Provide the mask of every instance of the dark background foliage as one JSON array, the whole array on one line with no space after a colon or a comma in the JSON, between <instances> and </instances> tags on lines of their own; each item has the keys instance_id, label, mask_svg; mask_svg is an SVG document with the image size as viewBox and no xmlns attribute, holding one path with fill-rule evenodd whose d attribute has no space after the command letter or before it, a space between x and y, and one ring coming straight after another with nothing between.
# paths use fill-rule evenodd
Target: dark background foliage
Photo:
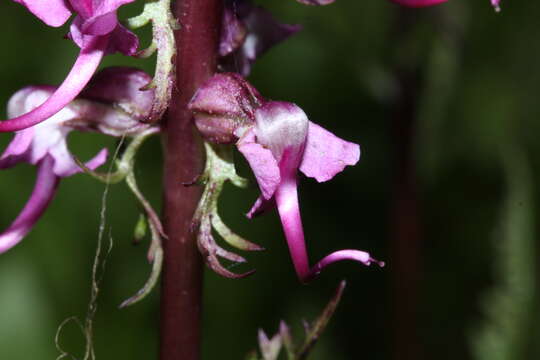
<instances>
[{"instance_id":1,"label":"dark background foliage","mask_svg":"<svg viewBox=\"0 0 540 360\"><path fill-rule=\"evenodd\" d=\"M540 182L540 107L538 103L540 48L539 8L534 1L505 1L499 15L484 1L454 0L432 9L409 10L382 0L358 1L340 0L328 7L305 7L291 0L261 2L285 22L303 24L304 30L260 59L249 79L267 98L296 102L316 122L362 147L361 162L325 184L302 178L300 195L306 234L312 262L333 250L347 247L367 250L388 263L384 269L349 263L334 265L308 286L297 283L275 212L250 222L243 216L258 194L254 181L248 191L227 187L220 205L223 217L237 232L267 248L263 253L246 254L257 273L249 279L232 281L207 272L205 279L204 359L240 359L255 346L258 327L274 333L283 318L300 334L302 318L313 319L327 302L341 278L349 281L342 303L311 359L481 359L474 345L486 327L501 336L495 342L511 341L505 331L516 311L537 319L538 306L517 307L519 293L505 292L503 284L517 284L510 276L534 275L535 247L514 259L516 266L504 267L505 243L519 254L519 239L535 239L536 222L534 185ZM56 198L42 220L20 245L0 257L0 359L53 359L58 355L53 338L61 321L74 315L84 318L88 301L104 186L81 174L64 180ZM94 340L98 359L156 359L158 336L158 292L129 309L117 310L117 305L140 288L150 269L145 259L146 243L132 246L132 230L138 216L137 205L123 184L108 189L105 238L112 237L114 244L101 285ZM28 84L60 82L78 51L70 41L62 39L67 28L49 29L16 4L5 0L0 6L2 53L0 99L4 105L13 92ZM33 185L34 168L24 165L2 173L0 226L6 227L23 205ZM162 155L159 140L153 139L141 150L137 173L141 186L158 209L160 205ZM524 344L508 358L488 349L483 354L491 359L533 359L539 357L538 325L525 322L511 329ZM69 140L74 153L86 158L105 144L113 150L115 142L97 135L75 133ZM62 347L80 356L85 345L79 329L71 322L60 335ZM116 55L108 57L103 65L128 64L152 71L152 61L133 60ZM493 318L491 289L500 287L505 300ZM530 170L531 178L524 179L510 169L518 162ZM525 191L525 198L517 204L508 196L512 189ZM524 212L504 211L504 205L526 206ZM138 13L140 3L123 10L123 15ZM506 225L518 228L517 235L504 236ZM246 165L238 156L241 174L250 176ZM3 148L12 135L2 134L0 144ZM141 39L148 42L148 31L141 32Z\"/></svg>"}]
</instances>

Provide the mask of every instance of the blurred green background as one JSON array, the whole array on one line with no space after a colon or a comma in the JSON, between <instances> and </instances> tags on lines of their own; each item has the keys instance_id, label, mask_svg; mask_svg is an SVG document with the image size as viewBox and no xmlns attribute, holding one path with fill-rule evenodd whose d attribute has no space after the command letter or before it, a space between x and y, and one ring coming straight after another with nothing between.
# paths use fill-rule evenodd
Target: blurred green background
<instances>
[{"instance_id":1,"label":"blurred green background","mask_svg":"<svg viewBox=\"0 0 540 360\"><path fill-rule=\"evenodd\" d=\"M312 263L336 248L365 249L388 264L382 269L350 263L335 264L309 285L300 285L295 276L275 211L252 222L243 217L258 194L254 181L247 191L228 186L220 204L222 216L234 230L266 248L267 252L245 254L257 273L246 280L227 280L207 271L205 279L204 359L241 359L255 346L258 327L273 335L284 318L300 336L302 319L315 319L342 278L349 280L344 299L310 359L501 359L539 359L540 337L536 271L538 222L534 207L539 197L534 185L540 184L540 106L537 99L540 86L540 9L534 1L503 1L503 12L496 14L487 1L453 0L434 9L406 10L383 0L358 1L340 0L328 7L305 7L292 0L260 0L280 21L303 24L304 30L263 57L254 68L250 80L268 98L296 102L311 119L348 140L362 144L362 161L324 185L303 177L300 189L302 213ZM91 270L97 240L103 185L82 174L64 180L46 215L20 245L0 257L0 359L54 359L58 355L53 338L60 323L72 315L84 319L90 294ZM129 309L117 310L117 305L137 291L150 270L145 258L147 243L132 246L132 231L138 217L137 205L123 184L110 187L106 210L107 231L114 243L101 286L94 336L97 359L156 359L158 339L158 292ZM10 0L0 4L2 55L0 98L3 105L16 90L28 84L59 84L76 57L77 47L62 38L68 28L50 29ZM33 186L34 169L25 164L2 173L0 224L4 229L21 209ZM162 155L159 139L153 139L141 150L137 173L140 184L157 209L160 205ZM115 141L98 135L76 134L70 137L70 148L81 157L89 157L102 146L114 147ZM61 346L80 358L84 351L84 338L73 322L60 333ZM153 61L109 56L101 66L128 64L152 71ZM121 17L139 12L141 1L122 10ZM246 164L238 157L241 174L250 176ZM13 135L2 134L0 144L3 149ZM140 33L144 45L149 40L147 28Z\"/></svg>"}]
</instances>

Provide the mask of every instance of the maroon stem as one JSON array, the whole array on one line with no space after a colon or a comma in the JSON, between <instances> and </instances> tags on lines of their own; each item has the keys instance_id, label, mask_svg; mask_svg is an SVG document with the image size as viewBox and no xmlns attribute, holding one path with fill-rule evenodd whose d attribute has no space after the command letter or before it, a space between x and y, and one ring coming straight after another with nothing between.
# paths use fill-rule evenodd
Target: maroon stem
<instances>
[{"instance_id":1,"label":"maroon stem","mask_svg":"<svg viewBox=\"0 0 540 360\"><path fill-rule=\"evenodd\" d=\"M418 115L421 80L417 57L413 63L400 63L396 64L395 74L399 85L400 95L397 101L393 116L394 173L392 197L393 201L390 218L391 230L391 238L392 289L392 298L394 302L394 325L393 358L401 360L420 360L424 358L424 351L419 330L419 291L421 279L421 259L422 239L421 222L419 210L415 155L416 121ZM396 43L404 44L411 41L415 41L412 32L416 19L410 10L405 9L400 12L394 35Z\"/></svg>"},{"instance_id":2,"label":"maroon stem","mask_svg":"<svg viewBox=\"0 0 540 360\"><path fill-rule=\"evenodd\" d=\"M180 24L180 29L175 32L177 52L175 88L166 121L165 144L164 205L164 219L165 231L169 238L164 243L165 257L162 278L160 360L196 360L200 358L203 264L194 235L190 228L192 217L201 195L201 189L195 186L186 187L181 184L193 180L203 170L204 156L200 139L193 126L191 113L187 110L187 104L198 87L215 72L223 1L219 0L177 0L174 9L174 13Z\"/></svg>"}]
</instances>

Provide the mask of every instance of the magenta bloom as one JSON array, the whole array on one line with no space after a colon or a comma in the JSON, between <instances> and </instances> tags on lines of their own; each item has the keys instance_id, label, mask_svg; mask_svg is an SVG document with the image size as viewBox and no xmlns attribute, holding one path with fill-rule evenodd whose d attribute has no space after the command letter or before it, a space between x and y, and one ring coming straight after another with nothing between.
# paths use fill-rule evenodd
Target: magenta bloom
<instances>
[{"instance_id":1,"label":"magenta bloom","mask_svg":"<svg viewBox=\"0 0 540 360\"><path fill-rule=\"evenodd\" d=\"M140 123L150 111L154 96L154 91L140 91L141 87L150 81L150 77L140 70L122 67L113 67L105 69L96 75L82 94L85 98L78 98L46 121L16 133L14 138L0 157L0 169L10 168L21 162L37 165L37 176L34 190L29 200L17 218L4 232L0 233L0 253L7 251L21 241L39 219L53 198L60 179L82 171L73 158L67 146L67 137L72 130L97 132L112 136L134 135L147 129L151 125ZM15 117L30 111L51 96L56 88L49 86L29 86L15 93L8 102L8 116ZM85 165L93 170L105 162L107 153L105 148Z\"/></svg>"},{"instance_id":2,"label":"magenta bloom","mask_svg":"<svg viewBox=\"0 0 540 360\"><path fill-rule=\"evenodd\" d=\"M390 0L401 5L407 6L410 7L426 7L439 4L447 1L449 0Z\"/></svg>"},{"instance_id":3,"label":"magenta bloom","mask_svg":"<svg viewBox=\"0 0 540 360\"><path fill-rule=\"evenodd\" d=\"M17 218L0 236L0 254L6 251L21 241L38 220L54 197L60 178L69 176L81 171L80 167L75 163L67 147L66 138L71 129L68 122L77 119L79 114L68 107L65 108L52 117L48 121L18 132L0 158L0 169L10 168L19 163L26 162L37 166L37 176L35 186L29 200ZM17 92L10 100L8 104L8 115L13 117L31 110L50 96L54 91L54 87L27 87ZM85 165L93 169L104 163L107 155L107 151L103 150Z\"/></svg>"},{"instance_id":4,"label":"magenta bloom","mask_svg":"<svg viewBox=\"0 0 540 360\"><path fill-rule=\"evenodd\" d=\"M262 194L248 214L250 218L275 204L278 210L296 272L301 282L307 282L314 278L325 267L335 262L343 260L353 260L369 265L375 261L368 253L357 250L341 250L330 254L311 267L308 259L300 213L297 191L298 180L297 176L298 170L320 182L328 181L347 166L356 164L360 156L360 149L358 145L342 140L318 125L310 122L304 112L296 104L281 102L268 102L255 111L255 126L242 136L237 145L239 150L247 159L255 175Z\"/></svg>"},{"instance_id":5,"label":"magenta bloom","mask_svg":"<svg viewBox=\"0 0 540 360\"><path fill-rule=\"evenodd\" d=\"M325 257L312 267L309 263L301 219L297 193L298 171L320 182L328 181L347 166L356 164L360 156L360 149L358 145L341 139L314 123L309 121L305 113L295 104L265 100L254 87L237 74L226 73L216 75L207 81L195 94L189 105L195 116L195 123L203 136L211 141L223 144L236 143L238 149L247 160L256 178L261 194L247 216L250 218L272 207L276 206L279 213L296 272L302 282L310 281L325 267L337 261L352 260L368 265L375 262L382 266L367 253L359 250L340 250Z\"/></svg>"},{"instance_id":6,"label":"magenta bloom","mask_svg":"<svg viewBox=\"0 0 540 360\"><path fill-rule=\"evenodd\" d=\"M87 84L96 70L104 54L119 51L127 55L133 55L138 47L138 40L136 36L118 23L116 16L116 10L121 6L134 0L26 0L13 0L28 8L31 12L48 25L57 27L63 25L74 12L76 15L70 28L69 37L82 49L69 73L61 85L40 104L27 113L19 113L16 117L0 122L0 132L15 131L24 129L44 121L58 112L75 98Z\"/></svg>"}]
</instances>

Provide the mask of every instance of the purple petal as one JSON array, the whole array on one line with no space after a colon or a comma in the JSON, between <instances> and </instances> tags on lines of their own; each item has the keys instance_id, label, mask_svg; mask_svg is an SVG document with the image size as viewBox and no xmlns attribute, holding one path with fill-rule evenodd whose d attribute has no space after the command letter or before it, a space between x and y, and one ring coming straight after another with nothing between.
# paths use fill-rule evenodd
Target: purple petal
<instances>
[{"instance_id":1,"label":"purple petal","mask_svg":"<svg viewBox=\"0 0 540 360\"><path fill-rule=\"evenodd\" d=\"M116 10L122 5L135 1L133 0L69 0L74 9L82 19L81 30L85 35L104 35L109 33L116 27L117 23Z\"/></svg>"},{"instance_id":2,"label":"purple petal","mask_svg":"<svg viewBox=\"0 0 540 360\"><path fill-rule=\"evenodd\" d=\"M108 48L107 50L107 54L112 54L118 52L128 56L132 56L136 54L139 45L139 41L137 36L132 32L127 29L122 25L118 24L115 29L111 32L110 36L111 36Z\"/></svg>"},{"instance_id":3,"label":"purple petal","mask_svg":"<svg viewBox=\"0 0 540 360\"><path fill-rule=\"evenodd\" d=\"M278 164L271 151L267 149L255 142L255 137L253 132L251 129L237 144L238 149L244 156L248 162L255 176L260 189L265 199L270 199L273 195L281 181L280 170Z\"/></svg>"},{"instance_id":4,"label":"purple petal","mask_svg":"<svg viewBox=\"0 0 540 360\"><path fill-rule=\"evenodd\" d=\"M23 162L30 162L30 157L29 153L32 143L34 135L34 131L30 128L15 134L15 136L6 149L0 158L0 169L6 169L12 167L18 163Z\"/></svg>"},{"instance_id":5,"label":"purple petal","mask_svg":"<svg viewBox=\"0 0 540 360\"><path fill-rule=\"evenodd\" d=\"M88 45L88 47L82 48L74 65L63 82L49 98L42 104L26 114L8 120L0 121L0 132L17 131L33 126L47 119L58 112L73 100L81 91L85 87L97 68L103 56L108 43L108 37L95 37Z\"/></svg>"},{"instance_id":6,"label":"purple petal","mask_svg":"<svg viewBox=\"0 0 540 360\"><path fill-rule=\"evenodd\" d=\"M89 84L81 93L79 97L106 103L118 107L137 120L144 120L146 119L154 101L154 89L140 90L145 86L153 79L143 71L138 69L126 67L108 67L95 74Z\"/></svg>"},{"instance_id":7,"label":"purple petal","mask_svg":"<svg viewBox=\"0 0 540 360\"><path fill-rule=\"evenodd\" d=\"M219 47L219 56L224 56L228 55L239 48L244 41L247 34L247 30L243 24L238 18L233 10L226 6L223 12L223 16L221 34L220 42Z\"/></svg>"},{"instance_id":8,"label":"purple petal","mask_svg":"<svg viewBox=\"0 0 540 360\"><path fill-rule=\"evenodd\" d=\"M495 9L495 11L500 12L501 8L500 7L500 0L491 0L491 3L492 5Z\"/></svg>"},{"instance_id":9,"label":"purple petal","mask_svg":"<svg viewBox=\"0 0 540 360\"><path fill-rule=\"evenodd\" d=\"M297 275L301 282L305 283L310 281L323 270L327 266L335 262L345 260L354 260L369 266L373 261L383 267L384 263L371 258L369 254L365 252L357 250L340 250L329 255L324 258L312 268L310 268L298 202L297 189L297 183L295 178L291 177L282 182L275 194L275 198L279 214L291 256Z\"/></svg>"},{"instance_id":10,"label":"purple petal","mask_svg":"<svg viewBox=\"0 0 540 360\"><path fill-rule=\"evenodd\" d=\"M257 58L261 56L272 47L278 43L283 41L295 33L301 30L301 26L297 25L282 24L275 20L271 13L259 6L255 6L249 1L234 2L233 11L239 20L244 24L247 29L247 35L241 47L236 51L221 59L220 64L222 68L226 71L238 72L244 76L249 75L252 65Z\"/></svg>"},{"instance_id":11,"label":"purple petal","mask_svg":"<svg viewBox=\"0 0 540 360\"><path fill-rule=\"evenodd\" d=\"M271 199L267 200L263 196L259 196L252 207L246 215L247 218L251 219L267 211L276 206L275 199L272 197Z\"/></svg>"},{"instance_id":12,"label":"purple petal","mask_svg":"<svg viewBox=\"0 0 540 360\"><path fill-rule=\"evenodd\" d=\"M4 232L0 234L0 253L3 253L19 243L32 228L42 215L48 206L54 195L60 179L53 172L53 166L54 160L47 156L43 161L39 163L37 177L34 189L29 200L19 215L9 227Z\"/></svg>"},{"instance_id":13,"label":"purple petal","mask_svg":"<svg viewBox=\"0 0 540 360\"><path fill-rule=\"evenodd\" d=\"M24 6L37 17L49 26L56 27L62 26L69 18L71 16L71 12L67 5L65 0L13 0L16 2Z\"/></svg>"},{"instance_id":14,"label":"purple petal","mask_svg":"<svg viewBox=\"0 0 540 360\"><path fill-rule=\"evenodd\" d=\"M72 156L66 148L64 149L56 147L51 150L51 155L55 161L54 168L54 172L57 176L62 177L67 177L72 175L83 171L78 164L74 161ZM86 167L92 170L94 170L106 162L108 154L107 149L101 149L92 159L85 163Z\"/></svg>"},{"instance_id":15,"label":"purple petal","mask_svg":"<svg viewBox=\"0 0 540 360\"><path fill-rule=\"evenodd\" d=\"M306 5L312 5L314 6L327 5L332 3L336 0L296 0L299 2Z\"/></svg>"},{"instance_id":16,"label":"purple petal","mask_svg":"<svg viewBox=\"0 0 540 360\"><path fill-rule=\"evenodd\" d=\"M306 176L314 178L319 182L327 181L331 179L348 165L355 165L358 161L360 157L360 149L359 145L343 140L313 122L309 122L309 127L306 145L300 169Z\"/></svg>"},{"instance_id":17,"label":"purple petal","mask_svg":"<svg viewBox=\"0 0 540 360\"><path fill-rule=\"evenodd\" d=\"M446 0L390 0L401 5L409 7L426 7L439 4L448 1Z\"/></svg>"}]
</instances>

